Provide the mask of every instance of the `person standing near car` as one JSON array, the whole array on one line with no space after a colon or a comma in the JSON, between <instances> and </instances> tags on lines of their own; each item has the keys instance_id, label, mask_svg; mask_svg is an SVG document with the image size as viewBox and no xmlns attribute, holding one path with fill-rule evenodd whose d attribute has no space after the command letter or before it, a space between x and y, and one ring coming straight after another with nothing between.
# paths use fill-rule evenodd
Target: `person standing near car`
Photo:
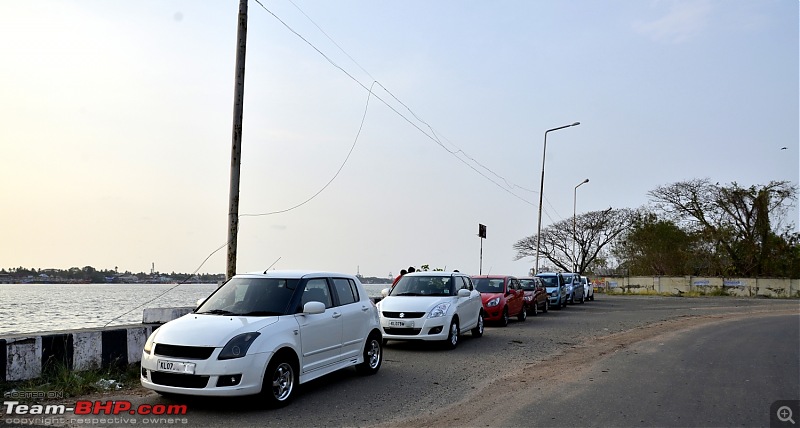
<instances>
[{"instance_id":1,"label":"person standing near car","mask_svg":"<svg viewBox=\"0 0 800 428\"><path fill-rule=\"evenodd\" d=\"M401 269L400 273L394 280L391 286L393 288L400 279L401 277L407 273L406 269Z\"/></svg>"}]
</instances>

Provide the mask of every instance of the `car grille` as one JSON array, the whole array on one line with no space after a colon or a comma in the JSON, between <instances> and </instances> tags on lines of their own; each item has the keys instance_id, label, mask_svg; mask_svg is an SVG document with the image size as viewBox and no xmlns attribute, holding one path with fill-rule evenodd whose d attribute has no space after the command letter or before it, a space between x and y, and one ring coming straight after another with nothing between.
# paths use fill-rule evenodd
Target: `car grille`
<instances>
[{"instance_id":1,"label":"car grille","mask_svg":"<svg viewBox=\"0 0 800 428\"><path fill-rule=\"evenodd\" d=\"M396 318L407 319L422 318L425 314L425 312L395 312L383 311L382 313L384 317L389 318ZM401 313L404 316L400 316Z\"/></svg>"},{"instance_id":2,"label":"car grille","mask_svg":"<svg viewBox=\"0 0 800 428\"><path fill-rule=\"evenodd\" d=\"M181 374L159 372L150 370L152 383L167 386L189 388L204 388L208 385L209 376Z\"/></svg>"},{"instance_id":3,"label":"car grille","mask_svg":"<svg viewBox=\"0 0 800 428\"><path fill-rule=\"evenodd\" d=\"M202 347L184 346L161 344L156 344L154 352L157 355L180 358L204 360L209 358L213 352L215 348L211 347Z\"/></svg>"},{"instance_id":4,"label":"car grille","mask_svg":"<svg viewBox=\"0 0 800 428\"><path fill-rule=\"evenodd\" d=\"M396 335L418 335L422 328L384 328L385 334Z\"/></svg>"}]
</instances>

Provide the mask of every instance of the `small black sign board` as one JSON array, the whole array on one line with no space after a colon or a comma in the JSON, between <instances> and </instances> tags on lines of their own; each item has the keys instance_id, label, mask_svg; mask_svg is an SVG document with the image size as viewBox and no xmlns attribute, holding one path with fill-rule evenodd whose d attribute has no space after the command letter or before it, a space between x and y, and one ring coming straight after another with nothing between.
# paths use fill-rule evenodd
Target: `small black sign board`
<instances>
[{"instance_id":1,"label":"small black sign board","mask_svg":"<svg viewBox=\"0 0 800 428\"><path fill-rule=\"evenodd\" d=\"M479 224L479 228L478 235L480 238L486 238L486 226L482 224Z\"/></svg>"}]
</instances>

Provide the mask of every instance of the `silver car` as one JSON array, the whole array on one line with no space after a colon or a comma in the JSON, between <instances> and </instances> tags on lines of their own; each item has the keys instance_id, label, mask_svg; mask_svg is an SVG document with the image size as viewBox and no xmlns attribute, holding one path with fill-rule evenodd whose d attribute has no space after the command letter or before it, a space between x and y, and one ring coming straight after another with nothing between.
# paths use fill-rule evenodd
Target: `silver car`
<instances>
[{"instance_id":1,"label":"silver car","mask_svg":"<svg viewBox=\"0 0 800 428\"><path fill-rule=\"evenodd\" d=\"M580 277L577 273L562 273L566 287L566 301L571 304L579 303L583 304L585 300L584 289Z\"/></svg>"}]
</instances>

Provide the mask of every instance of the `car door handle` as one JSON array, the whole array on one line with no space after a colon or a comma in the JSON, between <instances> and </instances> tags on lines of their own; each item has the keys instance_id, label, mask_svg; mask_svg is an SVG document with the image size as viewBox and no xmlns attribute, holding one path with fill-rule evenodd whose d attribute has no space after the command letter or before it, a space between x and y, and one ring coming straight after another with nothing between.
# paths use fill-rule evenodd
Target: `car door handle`
<instances>
[{"instance_id":1,"label":"car door handle","mask_svg":"<svg viewBox=\"0 0 800 428\"><path fill-rule=\"evenodd\" d=\"M362 306L361 310L364 312L368 311L369 309L368 307L364 306Z\"/></svg>"},{"instance_id":2,"label":"car door handle","mask_svg":"<svg viewBox=\"0 0 800 428\"><path fill-rule=\"evenodd\" d=\"M332 315L333 318L337 318L341 316L341 313L336 312L335 311Z\"/></svg>"}]
</instances>

